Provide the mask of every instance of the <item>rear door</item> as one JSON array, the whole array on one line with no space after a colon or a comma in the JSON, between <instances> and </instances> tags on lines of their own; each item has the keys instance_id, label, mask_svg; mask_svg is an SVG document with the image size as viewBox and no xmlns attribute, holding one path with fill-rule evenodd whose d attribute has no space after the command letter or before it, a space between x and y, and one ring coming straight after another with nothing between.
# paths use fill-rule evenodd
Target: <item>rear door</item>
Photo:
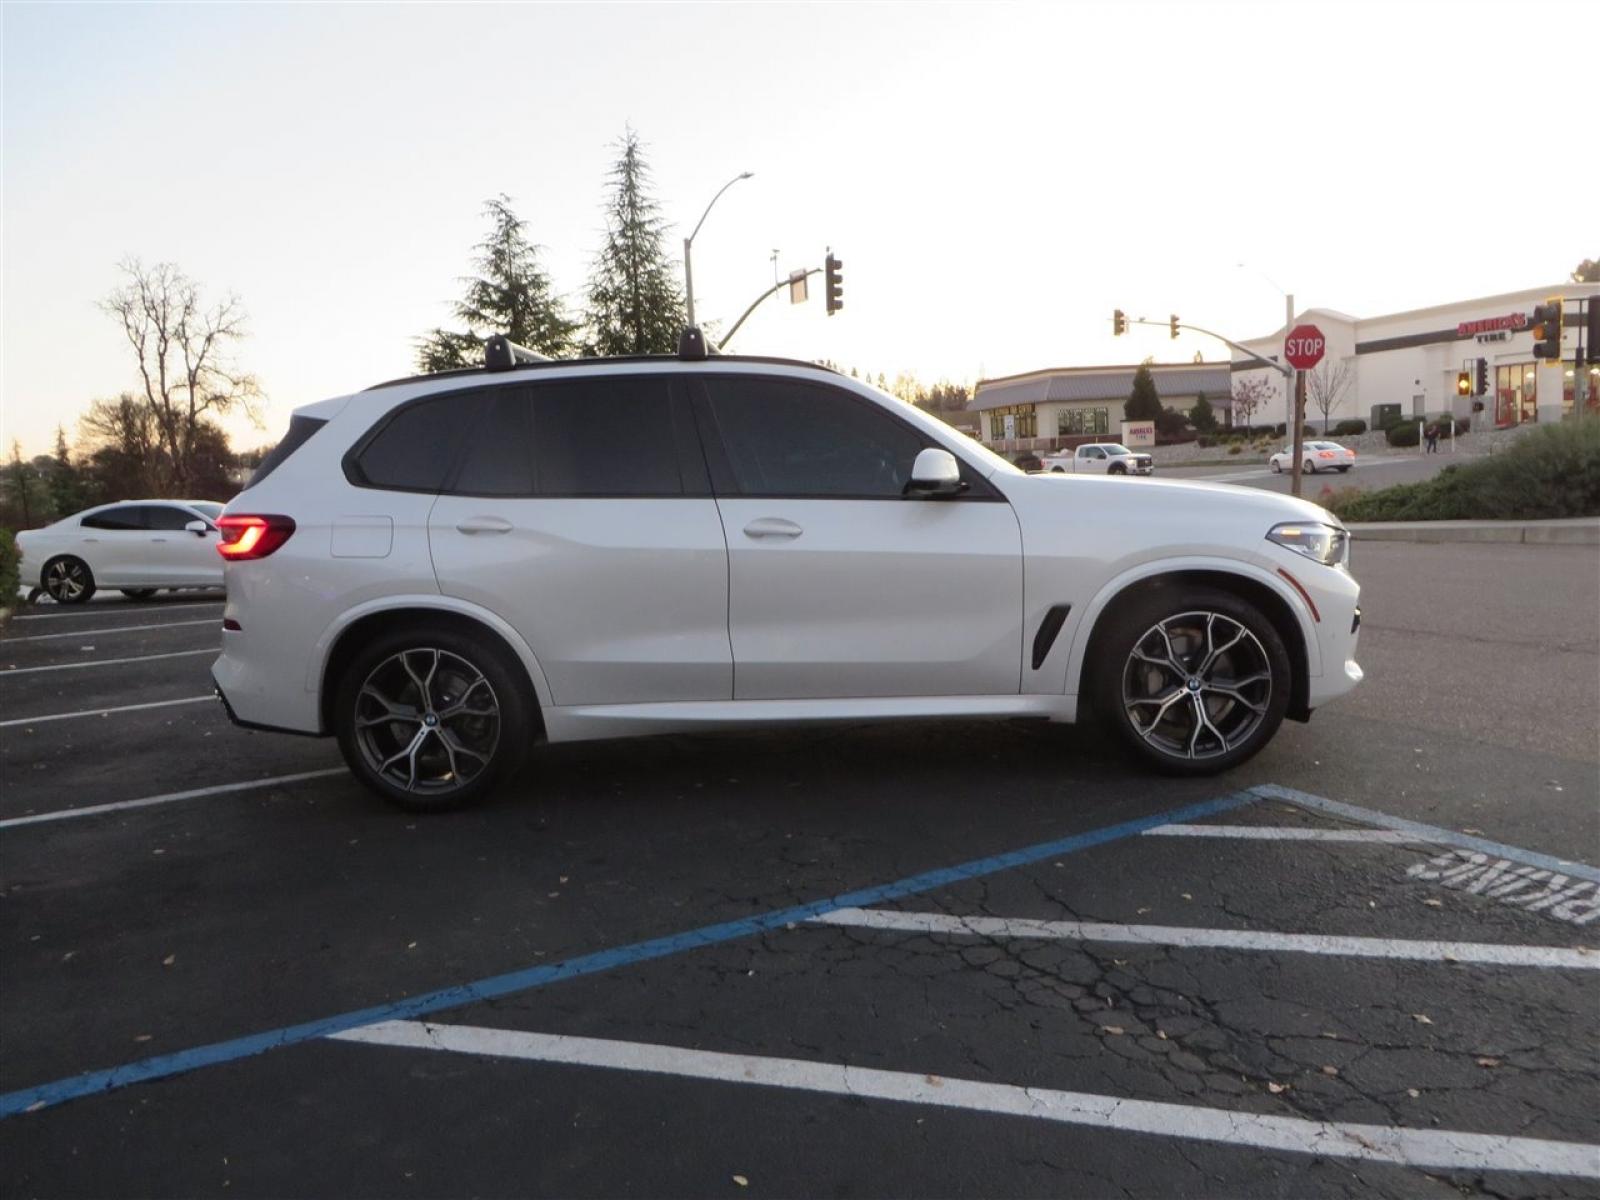
<instances>
[{"instance_id":1,"label":"rear door","mask_svg":"<svg viewBox=\"0 0 1600 1200\"><path fill-rule=\"evenodd\" d=\"M98 586L130 585L139 581L140 565L147 555L149 534L144 523L141 505L119 504L85 516L80 523L77 553L87 562Z\"/></svg>"},{"instance_id":2,"label":"rear door","mask_svg":"<svg viewBox=\"0 0 1600 1200\"><path fill-rule=\"evenodd\" d=\"M708 373L701 380L699 409L729 553L729 620L737 699L762 699L1017 694L1020 684L1022 597L1021 531L1010 504L965 464L968 493L952 500L905 499L904 492L915 456L934 440L867 398L818 381Z\"/></svg>"},{"instance_id":3,"label":"rear door","mask_svg":"<svg viewBox=\"0 0 1600 1200\"><path fill-rule=\"evenodd\" d=\"M685 391L672 376L617 373L580 379L532 381L498 389L429 518L429 538L440 589L499 613L521 632L539 659L556 703L563 706L730 699L732 666L727 627L728 553Z\"/></svg>"}]
</instances>

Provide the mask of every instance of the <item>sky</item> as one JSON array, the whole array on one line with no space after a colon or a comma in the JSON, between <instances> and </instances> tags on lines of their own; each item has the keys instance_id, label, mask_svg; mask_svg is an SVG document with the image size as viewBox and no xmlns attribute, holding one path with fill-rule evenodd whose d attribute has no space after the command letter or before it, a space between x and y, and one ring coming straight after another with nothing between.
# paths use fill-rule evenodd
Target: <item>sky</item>
<instances>
[{"instance_id":1,"label":"sky","mask_svg":"<svg viewBox=\"0 0 1600 1200\"><path fill-rule=\"evenodd\" d=\"M1600 223L1577 215L1600 181L1600 158L1578 154L1575 125L1556 139L1540 133L1532 99L1576 82L1550 30L1592 26L1592 6L1443 3L992 3L969 4L22 4L0 6L0 356L0 439L43 453L92 401L136 386L133 354L96 303L119 284L123 259L175 263L213 298L237 294L250 320L236 359L264 388L259 424L228 422L237 447L276 441L294 407L411 372L416 336L448 320L492 194L509 193L559 291L577 309L602 235L605 176L625 127L644 139L673 254L717 189L742 171L754 172L719 200L693 246L698 315L730 324L780 271L821 265L828 246L844 261L845 309L826 317L816 279L807 305L768 300L729 348L962 382L1045 367L1226 357L1218 342L1165 331L1168 313L1241 339L1278 328L1285 300L1366 316L1555 283L1600 248ZM1112 337L1112 308L1164 323ZM1559 223L1539 218L1548 203L1565 206Z\"/></svg>"}]
</instances>

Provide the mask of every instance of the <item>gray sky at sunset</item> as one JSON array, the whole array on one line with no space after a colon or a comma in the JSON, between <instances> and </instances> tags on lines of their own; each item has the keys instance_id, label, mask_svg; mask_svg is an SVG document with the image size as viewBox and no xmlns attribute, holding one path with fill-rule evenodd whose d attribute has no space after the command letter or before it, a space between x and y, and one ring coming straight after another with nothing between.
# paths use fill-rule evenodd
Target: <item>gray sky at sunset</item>
<instances>
[{"instance_id":1,"label":"gray sky at sunset","mask_svg":"<svg viewBox=\"0 0 1600 1200\"><path fill-rule=\"evenodd\" d=\"M1043 366L1221 357L1217 344L1149 328L1119 342L1109 332L1112 307L1164 321L1169 312L1242 338L1276 328L1288 288L1300 303L1367 315L1557 282L1600 246L1592 209L1600 158L1575 152L1577 124L1540 141L1530 105L1543 88L1569 93L1577 82L1553 25L1593 30L1593 5L1542 5L1553 31L1536 34L1532 8L1506 4L1135 4L7 5L3 19L3 438L38 453L93 400L135 386L132 354L95 302L118 284L117 260L174 261L212 293L237 292L251 319L239 359L265 387L264 429L229 426L239 447L275 440L293 407L411 371L414 336L447 319L491 194L510 193L560 291L577 307L601 236L604 182L616 139L630 122L646 142L674 249L717 188L743 169L756 174L725 194L694 245L699 315L730 323L780 269L819 265L830 244L845 262L846 309L827 319L818 286L804 307L769 301L731 348L963 381ZM1535 215L1548 203L1566 210L1558 229Z\"/></svg>"}]
</instances>

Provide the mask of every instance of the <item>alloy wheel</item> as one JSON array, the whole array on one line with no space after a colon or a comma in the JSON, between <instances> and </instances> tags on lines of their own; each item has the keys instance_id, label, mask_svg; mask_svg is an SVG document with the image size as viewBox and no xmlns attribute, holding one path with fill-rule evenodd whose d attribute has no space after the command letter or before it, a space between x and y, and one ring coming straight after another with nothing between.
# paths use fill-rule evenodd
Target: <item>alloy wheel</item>
<instances>
[{"instance_id":1,"label":"alloy wheel","mask_svg":"<svg viewBox=\"0 0 1600 1200\"><path fill-rule=\"evenodd\" d=\"M463 789L488 768L498 747L502 724L499 698L483 672L461 655L437 648L421 647L405 649L383 660L368 674L355 698L354 739L368 768L385 782L408 792L437 796Z\"/></svg>"},{"instance_id":2,"label":"alloy wheel","mask_svg":"<svg viewBox=\"0 0 1600 1200\"><path fill-rule=\"evenodd\" d=\"M1169 757L1192 760L1214 758L1231 752L1251 738L1267 717L1273 684L1271 662L1259 639L1236 618L1214 611L1190 611L1170 616L1150 627L1133 645L1123 672L1122 700L1128 721L1138 736L1154 749Z\"/></svg>"},{"instance_id":3,"label":"alloy wheel","mask_svg":"<svg viewBox=\"0 0 1600 1200\"><path fill-rule=\"evenodd\" d=\"M47 593L58 602L69 603L83 596L89 585L88 569L80 562L68 560L59 560L52 563L47 571L45 584Z\"/></svg>"}]
</instances>

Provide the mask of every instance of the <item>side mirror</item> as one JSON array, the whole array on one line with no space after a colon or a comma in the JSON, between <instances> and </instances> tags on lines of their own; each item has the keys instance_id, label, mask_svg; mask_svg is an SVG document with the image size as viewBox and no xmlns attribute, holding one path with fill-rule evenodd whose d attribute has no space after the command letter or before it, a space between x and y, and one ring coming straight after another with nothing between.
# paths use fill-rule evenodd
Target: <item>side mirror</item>
<instances>
[{"instance_id":1,"label":"side mirror","mask_svg":"<svg viewBox=\"0 0 1600 1200\"><path fill-rule=\"evenodd\" d=\"M204 537L209 531L211 527L204 520L198 519L187 522L184 528L197 536Z\"/></svg>"},{"instance_id":2,"label":"side mirror","mask_svg":"<svg viewBox=\"0 0 1600 1200\"><path fill-rule=\"evenodd\" d=\"M954 456L944 449L929 447L920 451L914 461L911 477L904 489L904 495L909 498L942 498L956 496L967 490L968 485L960 478L959 466Z\"/></svg>"}]
</instances>

